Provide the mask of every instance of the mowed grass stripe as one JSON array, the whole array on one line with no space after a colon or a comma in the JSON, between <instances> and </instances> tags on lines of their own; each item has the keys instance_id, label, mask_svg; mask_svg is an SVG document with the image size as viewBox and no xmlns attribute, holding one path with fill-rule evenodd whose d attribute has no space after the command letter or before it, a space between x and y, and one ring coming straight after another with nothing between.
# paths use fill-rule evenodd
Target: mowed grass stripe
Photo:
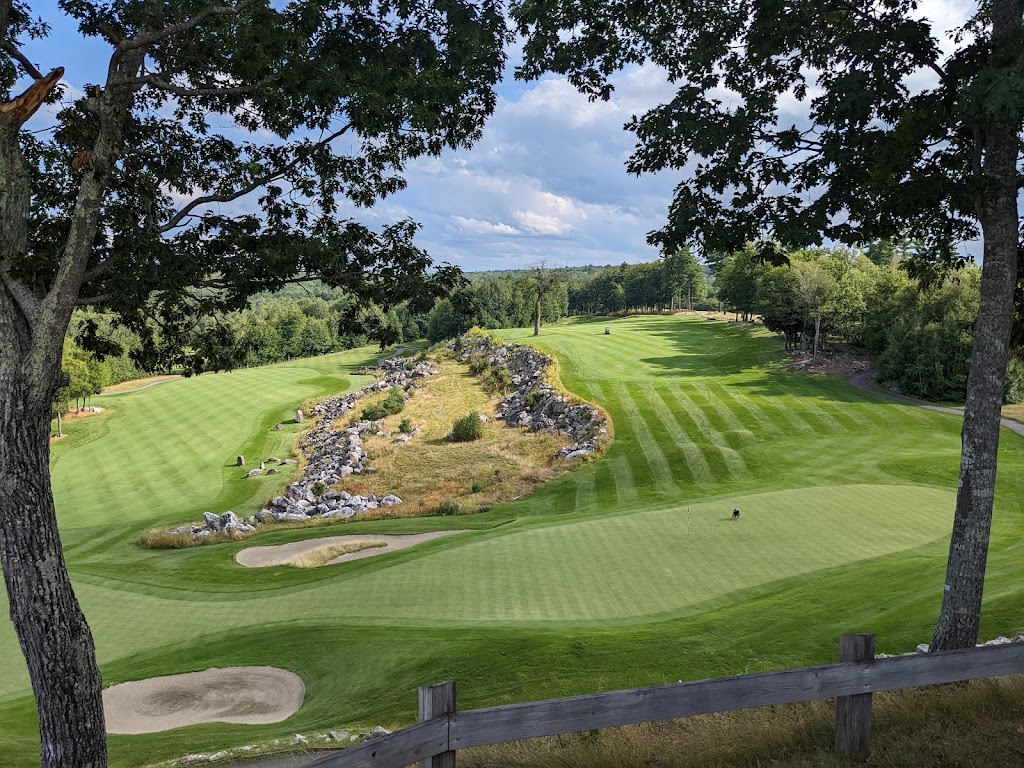
<instances>
[{"instance_id":1,"label":"mowed grass stripe","mask_svg":"<svg viewBox=\"0 0 1024 768\"><path fill-rule=\"evenodd\" d=\"M773 435L786 434L790 432L788 420L783 427L778 421L774 420L760 408L735 394L731 385L725 384L709 383L705 385L694 385L694 389L702 395L708 403L716 402L729 412L738 423L748 425L760 439L765 439Z\"/></svg>"},{"instance_id":2,"label":"mowed grass stripe","mask_svg":"<svg viewBox=\"0 0 1024 768\"><path fill-rule=\"evenodd\" d=\"M661 387L661 392L671 398L676 408L674 412L684 419L688 426L687 433L699 438L698 443L702 450L708 466L719 463L711 458L711 453L716 453L724 467L725 475L740 475L746 472L746 465L738 449L752 437L752 432L738 429L723 431L711 421L713 416L721 419L718 408L708 407L702 410L698 404L692 401L679 386ZM662 397L662 401L668 409L668 403Z\"/></svg>"},{"instance_id":3,"label":"mowed grass stripe","mask_svg":"<svg viewBox=\"0 0 1024 768\"><path fill-rule=\"evenodd\" d=\"M638 389L659 422L667 443L676 447L681 454L693 477L702 482L706 482L723 478L730 473L724 461L718 461L714 470L704 453L708 443L699 444L695 442L692 435L682 427L676 417L662 397L657 388L645 385ZM721 455L716 452L717 458L721 459Z\"/></svg>"},{"instance_id":4,"label":"mowed grass stripe","mask_svg":"<svg viewBox=\"0 0 1024 768\"><path fill-rule=\"evenodd\" d=\"M617 385L614 390L632 426L641 450L641 454L646 462L654 479L654 486L661 491L674 490L673 475L679 475L680 482L692 482L696 480L704 480L704 475L696 473L688 461L686 456L673 441L665 439L659 440L655 437L655 432L660 432L664 436L666 431L656 423L650 423L646 415L642 413L632 393L632 385ZM666 456L666 452L662 450L662 445L678 459L673 463L675 471Z\"/></svg>"},{"instance_id":5,"label":"mowed grass stripe","mask_svg":"<svg viewBox=\"0 0 1024 768\"><path fill-rule=\"evenodd\" d=\"M615 426L616 439L608 458L615 484L615 494L619 503L630 503L636 501L639 497L638 485L653 485L655 479L647 462L639 454L635 426L616 395L614 389L595 382L592 387L600 402L616 413Z\"/></svg>"}]
</instances>

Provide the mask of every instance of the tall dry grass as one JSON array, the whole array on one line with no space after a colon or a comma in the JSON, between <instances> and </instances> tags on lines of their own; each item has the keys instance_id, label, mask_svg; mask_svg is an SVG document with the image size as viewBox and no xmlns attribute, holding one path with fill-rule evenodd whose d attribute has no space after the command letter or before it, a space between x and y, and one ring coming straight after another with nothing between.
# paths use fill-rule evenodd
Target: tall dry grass
<instances>
[{"instance_id":1,"label":"tall dry grass","mask_svg":"<svg viewBox=\"0 0 1024 768\"><path fill-rule=\"evenodd\" d=\"M851 765L831 754L835 712L834 701L819 701L587 732L459 751L458 761L461 768L745 768L772 766L796 768L837 768ZM879 694L874 697L870 766L893 768L1007 768L1024 766L1024 675L1005 678Z\"/></svg>"}]
</instances>

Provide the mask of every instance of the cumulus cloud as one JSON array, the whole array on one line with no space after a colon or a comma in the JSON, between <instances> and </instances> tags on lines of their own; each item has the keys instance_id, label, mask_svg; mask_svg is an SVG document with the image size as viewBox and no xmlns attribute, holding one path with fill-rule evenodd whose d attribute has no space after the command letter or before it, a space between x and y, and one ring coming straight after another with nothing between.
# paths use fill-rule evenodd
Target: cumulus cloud
<instances>
[{"instance_id":1,"label":"cumulus cloud","mask_svg":"<svg viewBox=\"0 0 1024 768\"><path fill-rule=\"evenodd\" d=\"M474 218L466 217L459 215L455 215L451 217L459 229L464 231L473 233L507 235L516 235L520 234L519 230L509 225L502 222L495 223Z\"/></svg>"}]
</instances>

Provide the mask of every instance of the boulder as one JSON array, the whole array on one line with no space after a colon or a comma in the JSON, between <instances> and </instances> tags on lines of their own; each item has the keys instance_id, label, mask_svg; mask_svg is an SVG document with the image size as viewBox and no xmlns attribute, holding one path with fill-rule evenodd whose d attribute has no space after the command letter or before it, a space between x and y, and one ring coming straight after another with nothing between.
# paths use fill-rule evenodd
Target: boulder
<instances>
[{"instance_id":1,"label":"boulder","mask_svg":"<svg viewBox=\"0 0 1024 768\"><path fill-rule=\"evenodd\" d=\"M255 477L259 476L263 474L263 469L258 467L251 470L245 475L248 477Z\"/></svg>"},{"instance_id":2,"label":"boulder","mask_svg":"<svg viewBox=\"0 0 1024 768\"><path fill-rule=\"evenodd\" d=\"M237 525L240 521L236 514L232 511L227 511L220 516L220 527L225 528L231 525Z\"/></svg>"},{"instance_id":3,"label":"boulder","mask_svg":"<svg viewBox=\"0 0 1024 768\"><path fill-rule=\"evenodd\" d=\"M274 475L278 474L278 470L275 468L271 468L265 472L268 475Z\"/></svg>"},{"instance_id":4,"label":"boulder","mask_svg":"<svg viewBox=\"0 0 1024 768\"><path fill-rule=\"evenodd\" d=\"M379 500L379 505L383 507L389 507L396 506L402 504L402 499L392 494L386 494L383 498Z\"/></svg>"},{"instance_id":5,"label":"boulder","mask_svg":"<svg viewBox=\"0 0 1024 768\"><path fill-rule=\"evenodd\" d=\"M303 423L304 417L303 411L297 408L295 416L295 423Z\"/></svg>"},{"instance_id":6,"label":"boulder","mask_svg":"<svg viewBox=\"0 0 1024 768\"><path fill-rule=\"evenodd\" d=\"M236 461L236 465L242 467L240 466L245 466L245 461L244 456L240 455L238 455Z\"/></svg>"},{"instance_id":7,"label":"boulder","mask_svg":"<svg viewBox=\"0 0 1024 768\"><path fill-rule=\"evenodd\" d=\"M218 531L222 528L221 517L210 512L203 512L203 519L208 529Z\"/></svg>"},{"instance_id":8,"label":"boulder","mask_svg":"<svg viewBox=\"0 0 1024 768\"><path fill-rule=\"evenodd\" d=\"M369 734L371 738L375 738L388 735L392 732L380 726L376 726Z\"/></svg>"}]
</instances>

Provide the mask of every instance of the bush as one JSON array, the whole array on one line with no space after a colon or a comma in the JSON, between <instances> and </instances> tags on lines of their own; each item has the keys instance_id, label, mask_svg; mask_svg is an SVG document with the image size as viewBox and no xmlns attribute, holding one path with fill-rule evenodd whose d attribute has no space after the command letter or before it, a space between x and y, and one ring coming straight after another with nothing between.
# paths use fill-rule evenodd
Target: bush
<instances>
[{"instance_id":1,"label":"bush","mask_svg":"<svg viewBox=\"0 0 1024 768\"><path fill-rule=\"evenodd\" d=\"M401 387L392 387L389 391L387 397L381 402L364 407L361 415L361 419L367 421L376 421L384 418L389 415L400 413L404 409L405 401L404 393Z\"/></svg>"},{"instance_id":2,"label":"bush","mask_svg":"<svg viewBox=\"0 0 1024 768\"><path fill-rule=\"evenodd\" d=\"M413 428L412 426L411 419L406 417L400 421L399 428L400 432L407 434L411 432Z\"/></svg>"},{"instance_id":3,"label":"bush","mask_svg":"<svg viewBox=\"0 0 1024 768\"><path fill-rule=\"evenodd\" d=\"M388 414L381 403L368 405L362 410L360 418L364 421L377 421L386 417Z\"/></svg>"},{"instance_id":4,"label":"bush","mask_svg":"<svg viewBox=\"0 0 1024 768\"><path fill-rule=\"evenodd\" d=\"M315 497L320 497L327 492L328 488L326 484L321 481L317 481L310 487L310 491L312 492Z\"/></svg>"},{"instance_id":5,"label":"bush","mask_svg":"<svg viewBox=\"0 0 1024 768\"><path fill-rule=\"evenodd\" d=\"M405 397L404 392L401 387L392 387L389 391L387 396L382 404L389 414L396 414L404 410L405 402Z\"/></svg>"},{"instance_id":6,"label":"bush","mask_svg":"<svg viewBox=\"0 0 1024 768\"><path fill-rule=\"evenodd\" d=\"M1008 361L1004 386L1004 395L1003 402L1006 404L1016 404L1024 402L1024 361L1015 356L1011 356Z\"/></svg>"},{"instance_id":7,"label":"bush","mask_svg":"<svg viewBox=\"0 0 1024 768\"><path fill-rule=\"evenodd\" d=\"M451 434L452 441L457 442L464 442L473 441L479 439L483 436L483 425L477 412L472 412L454 422Z\"/></svg>"},{"instance_id":8,"label":"bush","mask_svg":"<svg viewBox=\"0 0 1024 768\"><path fill-rule=\"evenodd\" d=\"M438 504L431 512L432 515L445 516L456 515L460 513L461 509L461 505L451 501L446 501Z\"/></svg>"}]
</instances>

